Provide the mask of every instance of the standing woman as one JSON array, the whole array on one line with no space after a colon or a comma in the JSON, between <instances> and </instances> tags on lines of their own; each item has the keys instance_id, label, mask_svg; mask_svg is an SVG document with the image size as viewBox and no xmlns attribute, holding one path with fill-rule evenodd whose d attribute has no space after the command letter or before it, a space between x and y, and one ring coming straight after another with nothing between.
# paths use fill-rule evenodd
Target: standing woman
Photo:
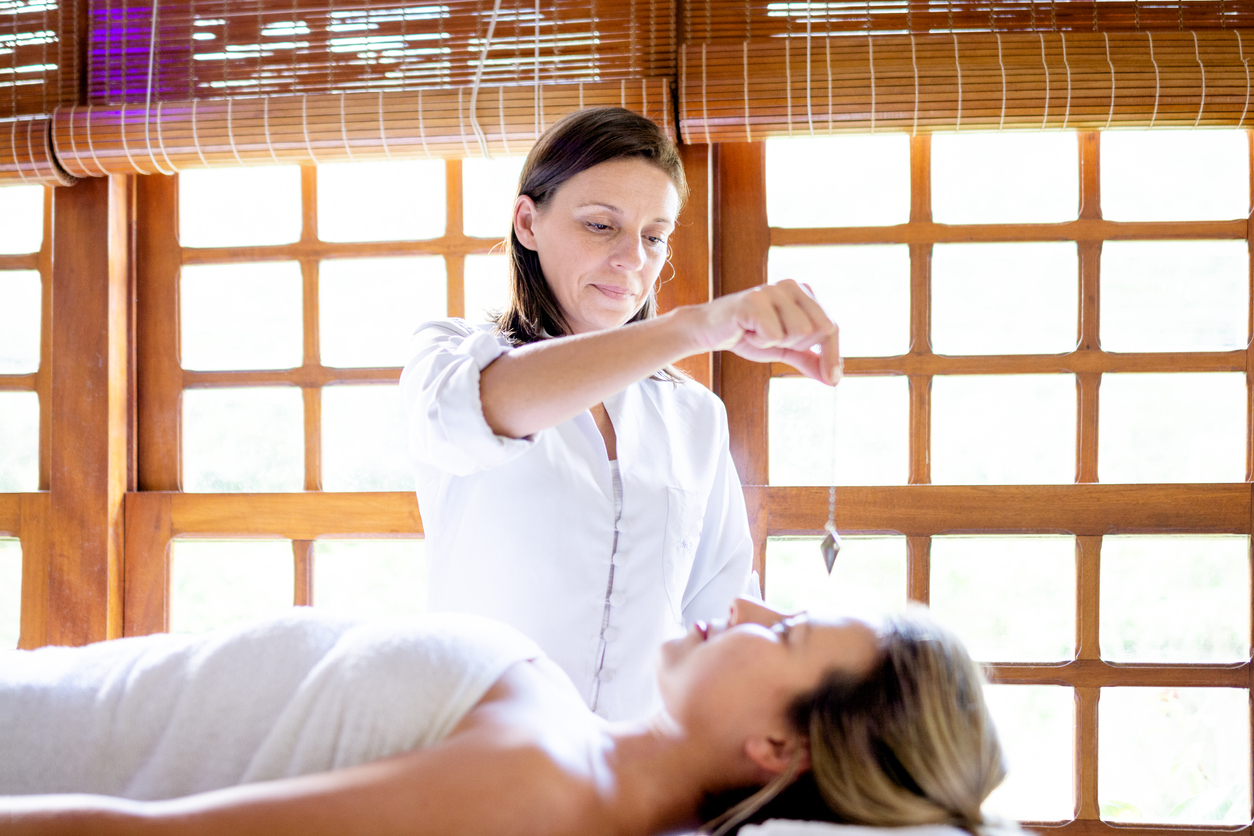
<instances>
[{"instance_id":1,"label":"standing woman","mask_svg":"<svg viewBox=\"0 0 1254 836\"><path fill-rule=\"evenodd\" d=\"M652 121L621 108L577 111L550 128L532 149L522 170L508 245L512 297L494 325L475 326L454 318L419 326L401 379L430 565L430 608L483 614L509 623L530 637L567 672L592 710L610 720L643 716L659 705L652 672L655 650L697 620L722 618L737 595L756 591L751 540L741 487L730 456L725 410L719 398L670 367L679 359L714 350L730 350L753 361L784 361L831 385L840 377L836 327L805 289L790 280L656 315L655 289L687 189L677 149Z\"/></svg>"}]
</instances>

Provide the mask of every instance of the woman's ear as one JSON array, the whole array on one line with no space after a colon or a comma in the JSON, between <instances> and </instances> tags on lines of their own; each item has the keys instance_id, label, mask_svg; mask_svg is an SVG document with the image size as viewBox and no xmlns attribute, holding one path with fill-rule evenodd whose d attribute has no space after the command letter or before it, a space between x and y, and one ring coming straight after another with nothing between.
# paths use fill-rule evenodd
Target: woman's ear
<instances>
[{"instance_id":1,"label":"woman's ear","mask_svg":"<svg viewBox=\"0 0 1254 836\"><path fill-rule=\"evenodd\" d=\"M515 235L521 245L531 250L537 250L535 234L533 228L538 211L533 199L526 195L521 195L516 198L513 211L513 226Z\"/></svg>"},{"instance_id":2,"label":"woman's ear","mask_svg":"<svg viewBox=\"0 0 1254 836\"><path fill-rule=\"evenodd\" d=\"M791 768L799 773L809 768L810 761L808 741L795 733L777 737L770 735L750 737L745 744L745 755L769 777L773 777Z\"/></svg>"}]
</instances>

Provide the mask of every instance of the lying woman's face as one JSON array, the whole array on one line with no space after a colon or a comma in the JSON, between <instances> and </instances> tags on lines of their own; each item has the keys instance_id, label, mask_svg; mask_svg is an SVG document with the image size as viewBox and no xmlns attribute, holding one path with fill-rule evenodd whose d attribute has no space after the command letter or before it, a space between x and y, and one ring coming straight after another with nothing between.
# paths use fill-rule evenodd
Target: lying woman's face
<instances>
[{"instance_id":1,"label":"lying woman's face","mask_svg":"<svg viewBox=\"0 0 1254 836\"><path fill-rule=\"evenodd\" d=\"M859 676L869 672L879 655L879 636L870 623L854 618L812 618L803 613L788 616L749 599L736 599L727 622L695 623L684 637L665 643L660 652L658 676L664 702L670 714L686 727L702 725L731 734L752 733L765 725L779 725L795 697L813 690L828 671L841 670Z\"/></svg>"}]
</instances>

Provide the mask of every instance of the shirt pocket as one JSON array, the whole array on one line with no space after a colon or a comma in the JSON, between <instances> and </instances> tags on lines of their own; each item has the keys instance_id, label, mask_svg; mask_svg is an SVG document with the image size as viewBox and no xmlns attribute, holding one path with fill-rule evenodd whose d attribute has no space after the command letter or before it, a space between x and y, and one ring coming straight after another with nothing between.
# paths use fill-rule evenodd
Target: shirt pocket
<instances>
[{"instance_id":1,"label":"shirt pocket","mask_svg":"<svg viewBox=\"0 0 1254 836\"><path fill-rule=\"evenodd\" d=\"M698 492L672 486L668 488L667 513L663 545L663 583L672 617L676 623L683 623L683 597L693 565L699 540L704 512L703 498Z\"/></svg>"}]
</instances>

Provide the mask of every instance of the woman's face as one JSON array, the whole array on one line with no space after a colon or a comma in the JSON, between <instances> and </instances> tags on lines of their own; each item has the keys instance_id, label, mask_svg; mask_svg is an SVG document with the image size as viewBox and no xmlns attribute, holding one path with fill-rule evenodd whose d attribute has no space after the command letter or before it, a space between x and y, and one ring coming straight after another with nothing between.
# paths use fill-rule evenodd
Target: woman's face
<instances>
[{"instance_id":1,"label":"woman's face","mask_svg":"<svg viewBox=\"0 0 1254 836\"><path fill-rule=\"evenodd\" d=\"M661 649L658 676L663 698L669 713L685 728L703 727L716 734L736 735L770 732L784 724L788 707L797 696L813 690L828 671L841 670L859 676L869 672L879 655L879 635L871 624L855 618L809 618L805 613L789 616L742 597L733 604L727 623L695 623L684 637L667 642Z\"/></svg>"},{"instance_id":2,"label":"woman's face","mask_svg":"<svg viewBox=\"0 0 1254 836\"><path fill-rule=\"evenodd\" d=\"M573 333L582 333L620 326L629 320L642 307L668 256L668 239L674 228L679 208L679 197L673 182L664 171L643 159L627 158L604 162L575 175L561 185L541 208L526 196L517 197L514 213L515 233L523 246L536 251L546 279Z\"/></svg>"}]
</instances>

